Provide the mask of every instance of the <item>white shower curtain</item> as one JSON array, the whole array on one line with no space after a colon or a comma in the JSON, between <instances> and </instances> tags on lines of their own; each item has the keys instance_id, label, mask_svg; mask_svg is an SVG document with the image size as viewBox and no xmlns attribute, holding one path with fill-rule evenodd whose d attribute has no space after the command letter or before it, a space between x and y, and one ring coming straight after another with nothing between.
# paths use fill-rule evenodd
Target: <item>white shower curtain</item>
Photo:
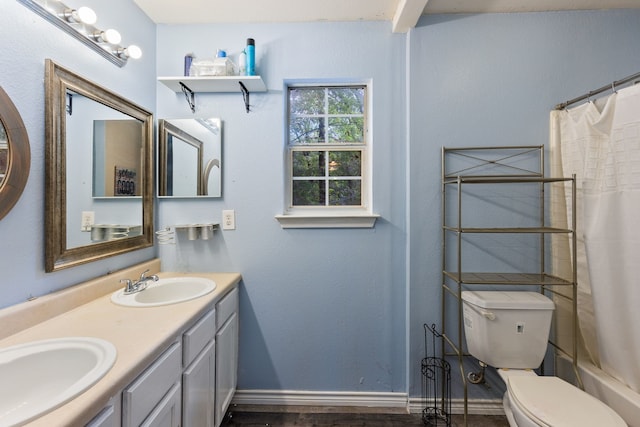
<instances>
[{"instance_id":1,"label":"white shower curtain","mask_svg":"<svg viewBox=\"0 0 640 427\"><path fill-rule=\"evenodd\" d=\"M640 393L640 85L620 90L599 103L590 102L575 108L551 113L550 147L552 160L552 176L567 176L576 174L577 192L578 314L580 331L586 348L593 361L608 373L634 390ZM554 266L555 270L571 267L557 262ZM569 216L571 207L567 203L566 208Z\"/></svg>"}]
</instances>

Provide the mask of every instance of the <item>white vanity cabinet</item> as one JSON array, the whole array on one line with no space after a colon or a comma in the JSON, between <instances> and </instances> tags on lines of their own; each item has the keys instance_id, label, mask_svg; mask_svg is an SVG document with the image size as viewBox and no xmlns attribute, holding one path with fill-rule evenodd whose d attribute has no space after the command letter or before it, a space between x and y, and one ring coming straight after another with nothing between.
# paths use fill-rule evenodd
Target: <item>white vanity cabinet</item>
<instances>
[{"instance_id":1,"label":"white vanity cabinet","mask_svg":"<svg viewBox=\"0 0 640 427\"><path fill-rule=\"evenodd\" d=\"M237 371L239 326L238 313L239 309L238 288L235 288L216 304L216 321L217 327L216 338L216 352L215 356L216 372L215 395L215 427L220 425L236 390L237 382Z\"/></svg>"},{"instance_id":2,"label":"white vanity cabinet","mask_svg":"<svg viewBox=\"0 0 640 427\"><path fill-rule=\"evenodd\" d=\"M183 389L183 426L213 426L215 418L215 349L215 337L216 325L215 310L211 310L206 314L192 327L183 334L183 357L184 371L182 375Z\"/></svg>"},{"instance_id":3,"label":"white vanity cabinet","mask_svg":"<svg viewBox=\"0 0 640 427\"><path fill-rule=\"evenodd\" d=\"M236 389L237 379L238 335L238 289L234 288L218 302L213 310L208 313L183 335L184 361L185 369L183 375L183 426L216 427L221 424Z\"/></svg>"},{"instance_id":4,"label":"white vanity cabinet","mask_svg":"<svg viewBox=\"0 0 640 427\"><path fill-rule=\"evenodd\" d=\"M89 427L219 427L236 390L239 327L238 314L239 309L238 288L234 287L194 323L189 324L170 346L126 388L109 402L107 406L85 426Z\"/></svg>"},{"instance_id":5,"label":"white vanity cabinet","mask_svg":"<svg viewBox=\"0 0 640 427\"><path fill-rule=\"evenodd\" d=\"M161 426L176 427L181 426L181 389L180 378L182 370L182 347L180 341L176 341L130 385L122 392L122 427L136 427L140 426L151 427Z\"/></svg>"}]
</instances>

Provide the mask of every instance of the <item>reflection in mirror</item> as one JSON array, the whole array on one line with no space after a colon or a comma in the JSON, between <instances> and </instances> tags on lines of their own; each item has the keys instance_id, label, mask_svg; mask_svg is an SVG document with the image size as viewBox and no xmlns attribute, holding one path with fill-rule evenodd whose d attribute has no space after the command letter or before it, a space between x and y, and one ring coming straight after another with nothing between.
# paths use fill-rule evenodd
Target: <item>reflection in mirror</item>
<instances>
[{"instance_id":1,"label":"reflection in mirror","mask_svg":"<svg viewBox=\"0 0 640 427\"><path fill-rule=\"evenodd\" d=\"M140 197L141 191L138 180L142 165L142 145L144 129L140 121L128 118L123 114L118 114L124 118L117 119L99 120L93 120L93 197ZM69 134L69 127L66 132Z\"/></svg>"},{"instance_id":2,"label":"reflection in mirror","mask_svg":"<svg viewBox=\"0 0 640 427\"><path fill-rule=\"evenodd\" d=\"M27 132L18 110L4 90L0 87L0 220L8 213L19 199L26 184L30 168L30 150Z\"/></svg>"},{"instance_id":3,"label":"reflection in mirror","mask_svg":"<svg viewBox=\"0 0 640 427\"><path fill-rule=\"evenodd\" d=\"M67 90L65 122L66 126L66 150L67 154L66 177L67 198L66 249L93 244L107 240L139 235L141 231L142 219L142 203L140 197L114 201L113 196L135 196L137 184L137 171L141 171L142 163L141 150L144 133L143 122L85 96L75 91ZM124 233L102 232L105 228L130 230L132 234ZM93 212L93 219L89 225L82 218L83 212Z\"/></svg>"},{"instance_id":4,"label":"reflection in mirror","mask_svg":"<svg viewBox=\"0 0 640 427\"><path fill-rule=\"evenodd\" d=\"M153 245L152 154L153 117L151 113L110 91L75 74L48 60L46 64L46 220L47 233L46 246L46 272L54 271Z\"/></svg>"},{"instance_id":5,"label":"reflection in mirror","mask_svg":"<svg viewBox=\"0 0 640 427\"><path fill-rule=\"evenodd\" d=\"M221 178L222 122L218 117L207 119L167 119L159 121L159 176L158 197L221 197Z\"/></svg>"}]
</instances>

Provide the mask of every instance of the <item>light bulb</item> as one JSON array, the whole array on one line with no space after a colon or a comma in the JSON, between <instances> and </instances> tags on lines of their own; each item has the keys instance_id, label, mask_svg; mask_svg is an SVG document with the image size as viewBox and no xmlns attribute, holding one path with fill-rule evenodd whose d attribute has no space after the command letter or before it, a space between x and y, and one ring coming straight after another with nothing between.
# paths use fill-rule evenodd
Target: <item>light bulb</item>
<instances>
[{"instance_id":1,"label":"light bulb","mask_svg":"<svg viewBox=\"0 0 640 427\"><path fill-rule=\"evenodd\" d=\"M97 20L97 16L95 12L91 8L83 6L78 9L72 13L74 20L76 16L79 21L85 24L91 25L95 24Z\"/></svg>"},{"instance_id":2,"label":"light bulb","mask_svg":"<svg viewBox=\"0 0 640 427\"><path fill-rule=\"evenodd\" d=\"M129 58L138 59L142 56L142 52L141 48L136 45L131 45L124 49L119 49L116 53L119 57L124 58Z\"/></svg>"},{"instance_id":3,"label":"light bulb","mask_svg":"<svg viewBox=\"0 0 640 427\"><path fill-rule=\"evenodd\" d=\"M134 59L138 59L142 56L142 52L141 48L136 45L131 45L125 49L127 53L128 56Z\"/></svg>"},{"instance_id":4,"label":"light bulb","mask_svg":"<svg viewBox=\"0 0 640 427\"><path fill-rule=\"evenodd\" d=\"M76 10L74 9L67 9L59 15L61 17L70 23L81 23L89 25L93 25L97 21L97 17L94 11L88 7L83 6Z\"/></svg>"},{"instance_id":5,"label":"light bulb","mask_svg":"<svg viewBox=\"0 0 640 427\"><path fill-rule=\"evenodd\" d=\"M112 29L108 29L103 31L97 32L93 35L94 39L99 42L103 42L111 44L117 44L121 42L121 37L120 33L116 30Z\"/></svg>"}]
</instances>

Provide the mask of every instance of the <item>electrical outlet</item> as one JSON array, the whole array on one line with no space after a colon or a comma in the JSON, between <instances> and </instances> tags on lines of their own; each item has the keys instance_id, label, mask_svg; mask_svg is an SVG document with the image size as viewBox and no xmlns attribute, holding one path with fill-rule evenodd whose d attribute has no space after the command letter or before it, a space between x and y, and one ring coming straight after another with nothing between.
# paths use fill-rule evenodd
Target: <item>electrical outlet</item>
<instances>
[{"instance_id":1,"label":"electrical outlet","mask_svg":"<svg viewBox=\"0 0 640 427\"><path fill-rule=\"evenodd\" d=\"M94 223L95 219L95 212L93 211L82 211L81 220L81 231L86 232L87 232L91 231L91 227Z\"/></svg>"},{"instance_id":2,"label":"electrical outlet","mask_svg":"<svg viewBox=\"0 0 640 427\"><path fill-rule=\"evenodd\" d=\"M222 213L222 229L225 230L235 230L236 226L235 225L235 211L233 210L223 210Z\"/></svg>"}]
</instances>

